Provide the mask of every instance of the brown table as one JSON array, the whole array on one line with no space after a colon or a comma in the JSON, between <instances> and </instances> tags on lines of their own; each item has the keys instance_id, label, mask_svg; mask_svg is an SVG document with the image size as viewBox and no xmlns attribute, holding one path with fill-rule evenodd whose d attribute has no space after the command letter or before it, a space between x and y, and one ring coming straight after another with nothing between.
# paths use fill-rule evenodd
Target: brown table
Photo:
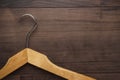
<instances>
[{"instance_id":1,"label":"brown table","mask_svg":"<svg viewBox=\"0 0 120 80\"><path fill-rule=\"evenodd\" d=\"M32 26L33 23L28 19L21 23L20 24L19 19L24 13L29 13L33 15L37 18L39 26L35 33L32 36L30 42L30 48L43 53L48 56L50 60L56 64L65 68L70 69L77 72L82 73L95 78L99 80L119 80L120 78L120 1L118 0L0 0L0 68L2 68L7 61L7 59L15 54L19 51L23 49L24 49L25 43L25 35L29 30ZM31 65L28 64L11 74L2 80L66 80L43 70L37 68Z\"/></svg>"}]
</instances>

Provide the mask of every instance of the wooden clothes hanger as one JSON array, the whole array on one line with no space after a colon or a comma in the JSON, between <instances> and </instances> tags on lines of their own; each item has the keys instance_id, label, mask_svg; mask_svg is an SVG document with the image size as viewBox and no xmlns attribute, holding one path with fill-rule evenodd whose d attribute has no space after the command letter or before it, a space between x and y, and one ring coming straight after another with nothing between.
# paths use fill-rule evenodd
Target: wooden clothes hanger
<instances>
[{"instance_id":1,"label":"wooden clothes hanger","mask_svg":"<svg viewBox=\"0 0 120 80\"><path fill-rule=\"evenodd\" d=\"M95 79L82 74L77 73L72 71L58 66L53 63L48 59L46 55L43 54L33 50L29 48L29 42L31 34L37 27L38 25L35 18L30 14L26 14L24 15L23 14L23 18L25 16L28 16L32 18L35 23L33 27L30 32L29 31L26 37L26 48L23 50L19 52L15 55L10 58L9 59L5 66L0 70L0 79L2 79L14 71L18 69L22 66L26 64L27 63L31 64L37 67L45 70L57 75L69 80L97 80Z\"/></svg>"}]
</instances>

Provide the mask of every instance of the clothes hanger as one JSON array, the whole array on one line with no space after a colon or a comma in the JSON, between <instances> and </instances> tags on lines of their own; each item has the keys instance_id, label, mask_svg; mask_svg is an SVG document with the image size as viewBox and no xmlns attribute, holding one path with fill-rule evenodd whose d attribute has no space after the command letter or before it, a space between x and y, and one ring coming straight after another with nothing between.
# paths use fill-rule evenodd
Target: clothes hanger
<instances>
[{"instance_id":1,"label":"clothes hanger","mask_svg":"<svg viewBox=\"0 0 120 80\"><path fill-rule=\"evenodd\" d=\"M11 73L18 69L22 66L26 64L27 63L28 63L37 67L45 70L54 74L62 77L69 80L97 80L91 77L85 76L87 75L80 74L76 72L60 67L56 65L49 60L46 55L43 54L29 48L29 43L30 37L31 35L38 26L37 21L31 14L25 14L21 17L23 17L27 16L33 19L34 23L35 23L33 27L28 33L26 37L26 43L25 47L26 47L25 49L19 52L15 55L10 58L9 59L8 61L2 69L0 69L0 79L2 79Z\"/></svg>"}]
</instances>

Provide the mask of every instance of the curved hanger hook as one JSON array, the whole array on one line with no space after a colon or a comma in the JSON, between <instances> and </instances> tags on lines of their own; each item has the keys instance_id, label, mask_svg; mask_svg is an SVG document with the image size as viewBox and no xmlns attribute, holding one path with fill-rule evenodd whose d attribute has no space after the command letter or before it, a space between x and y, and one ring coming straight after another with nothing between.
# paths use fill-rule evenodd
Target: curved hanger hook
<instances>
[{"instance_id":1,"label":"curved hanger hook","mask_svg":"<svg viewBox=\"0 0 120 80\"><path fill-rule=\"evenodd\" d=\"M29 44L30 38L32 33L37 29L38 25L36 18L32 15L30 14L24 14L24 16L23 14L21 18L27 16L31 18L34 22L34 24L31 30L27 33L26 37L25 48L29 48Z\"/></svg>"}]
</instances>

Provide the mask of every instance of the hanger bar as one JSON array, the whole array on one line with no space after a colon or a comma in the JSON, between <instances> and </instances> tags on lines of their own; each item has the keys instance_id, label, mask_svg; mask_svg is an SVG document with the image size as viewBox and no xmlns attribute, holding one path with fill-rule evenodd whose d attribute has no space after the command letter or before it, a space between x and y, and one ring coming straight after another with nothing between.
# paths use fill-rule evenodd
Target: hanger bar
<instances>
[{"instance_id":1,"label":"hanger bar","mask_svg":"<svg viewBox=\"0 0 120 80\"><path fill-rule=\"evenodd\" d=\"M21 16L20 20L22 20L22 18L27 17L31 18L33 22L34 23L32 28L31 29L27 34L26 37L25 48L29 48L29 44L32 33L36 30L38 26L37 19L31 14L25 14Z\"/></svg>"},{"instance_id":2,"label":"hanger bar","mask_svg":"<svg viewBox=\"0 0 120 80\"><path fill-rule=\"evenodd\" d=\"M54 74L62 77L69 80L97 80L95 79L82 74L77 73L73 71L60 67L56 65L49 60L46 55L43 54L33 50L29 48L27 48L23 50L18 53L9 59L5 66L0 70L0 79L4 79L3 78L19 68L27 63L28 63L37 67L45 70L50 72Z\"/></svg>"}]
</instances>

